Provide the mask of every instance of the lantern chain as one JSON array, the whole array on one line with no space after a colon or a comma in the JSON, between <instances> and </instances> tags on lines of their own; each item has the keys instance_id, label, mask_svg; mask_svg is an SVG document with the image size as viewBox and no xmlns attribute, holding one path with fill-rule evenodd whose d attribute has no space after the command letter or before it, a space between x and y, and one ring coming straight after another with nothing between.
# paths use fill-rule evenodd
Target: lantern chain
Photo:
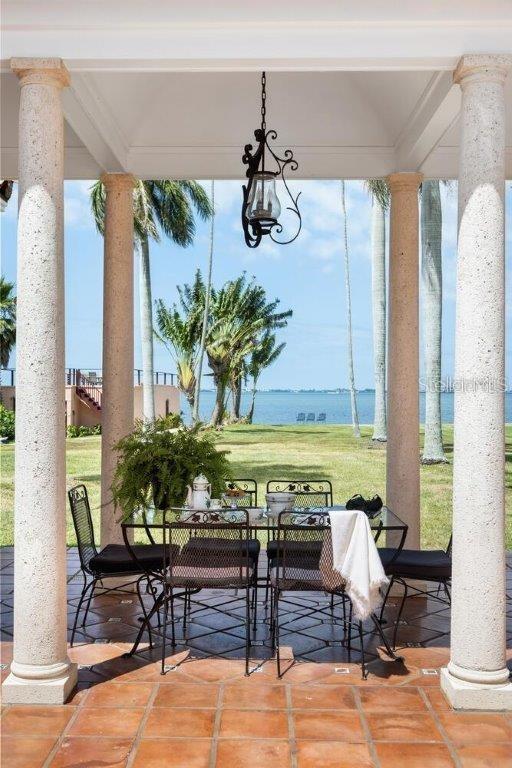
<instances>
[{"instance_id":1,"label":"lantern chain","mask_svg":"<svg viewBox=\"0 0 512 768\"><path fill-rule=\"evenodd\" d=\"M261 126L264 132L266 129L266 73L262 72L261 82L262 90L262 99L261 110L262 122Z\"/></svg>"}]
</instances>

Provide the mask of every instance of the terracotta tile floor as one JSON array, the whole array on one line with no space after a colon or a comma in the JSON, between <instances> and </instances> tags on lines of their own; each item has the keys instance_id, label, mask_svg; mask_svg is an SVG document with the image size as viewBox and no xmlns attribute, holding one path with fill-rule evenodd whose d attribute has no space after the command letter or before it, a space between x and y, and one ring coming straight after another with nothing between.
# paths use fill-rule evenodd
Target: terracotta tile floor
<instances>
[{"instance_id":1,"label":"terracotta tile floor","mask_svg":"<svg viewBox=\"0 0 512 768\"><path fill-rule=\"evenodd\" d=\"M153 651L145 641L134 658L123 658L136 632L140 610L134 592L101 594L93 600L86 628L81 628L69 656L78 664L79 685L69 703L62 707L6 706L2 708L2 768L296 768L512 768L512 714L453 713L439 688L439 670L449 658L449 609L437 600L410 599L399 634L404 664L397 664L380 657L377 638L367 629L364 639L369 661L369 678L361 680L358 645L349 657L328 617L314 614L315 598L295 599L282 616L282 652L287 670L282 680L277 679L265 624L261 621L252 646L251 676L244 677L243 603L231 592L201 595L202 604L194 613L185 637L179 622L179 647L165 659L169 672L160 676L161 636L155 624ZM2 647L2 680L7 674L12 651L12 547L0 551ZM68 551L69 621L71 625L81 588L76 550ZM509 563L509 643L512 647L512 557ZM222 617L213 607L229 602L231 617ZM262 621L266 613L262 602L258 611ZM396 607L390 606L390 620Z\"/></svg>"}]
</instances>

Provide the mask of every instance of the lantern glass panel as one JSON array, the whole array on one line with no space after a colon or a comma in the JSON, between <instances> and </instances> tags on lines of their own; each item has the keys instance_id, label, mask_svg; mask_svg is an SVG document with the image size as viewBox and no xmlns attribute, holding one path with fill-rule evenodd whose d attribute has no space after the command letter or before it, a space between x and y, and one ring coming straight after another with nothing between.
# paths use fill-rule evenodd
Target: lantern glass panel
<instances>
[{"instance_id":1,"label":"lantern glass panel","mask_svg":"<svg viewBox=\"0 0 512 768\"><path fill-rule=\"evenodd\" d=\"M258 172L254 174L252 186L247 205L247 217L249 221L253 220L266 221L277 221L281 212L281 206L275 188L275 174L267 172Z\"/></svg>"}]
</instances>

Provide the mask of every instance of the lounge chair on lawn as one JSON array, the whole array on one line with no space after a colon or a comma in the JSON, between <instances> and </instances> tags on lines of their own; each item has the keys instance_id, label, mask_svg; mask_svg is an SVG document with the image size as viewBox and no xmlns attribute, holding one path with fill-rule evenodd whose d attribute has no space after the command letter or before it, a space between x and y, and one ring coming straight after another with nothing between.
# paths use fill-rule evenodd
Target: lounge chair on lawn
<instances>
[{"instance_id":1,"label":"lounge chair on lawn","mask_svg":"<svg viewBox=\"0 0 512 768\"><path fill-rule=\"evenodd\" d=\"M311 413L308 413L306 421L309 422L314 422L315 420L315 413L313 412L309 412Z\"/></svg>"},{"instance_id":2,"label":"lounge chair on lawn","mask_svg":"<svg viewBox=\"0 0 512 768\"><path fill-rule=\"evenodd\" d=\"M323 412L319 414L318 413L317 422L326 422L326 414L327 413Z\"/></svg>"},{"instance_id":3,"label":"lounge chair on lawn","mask_svg":"<svg viewBox=\"0 0 512 768\"><path fill-rule=\"evenodd\" d=\"M305 413L303 412L301 412L297 414L297 422L304 422L305 420Z\"/></svg>"}]
</instances>

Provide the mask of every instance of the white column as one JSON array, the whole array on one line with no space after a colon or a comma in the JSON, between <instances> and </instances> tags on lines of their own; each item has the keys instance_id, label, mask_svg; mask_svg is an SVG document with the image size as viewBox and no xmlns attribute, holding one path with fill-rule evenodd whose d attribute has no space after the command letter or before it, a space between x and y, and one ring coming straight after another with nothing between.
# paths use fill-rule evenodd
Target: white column
<instances>
[{"instance_id":1,"label":"white column","mask_svg":"<svg viewBox=\"0 0 512 768\"><path fill-rule=\"evenodd\" d=\"M128 174L104 174L101 179L106 189L106 207L104 241L103 331L102 398L101 510L101 546L111 543L122 543L122 532L117 518L120 514L111 501L111 485L117 461L113 446L133 429L134 415L134 329L133 196L134 178Z\"/></svg>"},{"instance_id":2,"label":"white column","mask_svg":"<svg viewBox=\"0 0 512 768\"><path fill-rule=\"evenodd\" d=\"M504 503L504 341L505 319L504 226L505 125L504 82L512 57L471 55L461 58L454 77L462 90L461 135L459 177L459 218L456 317L453 505L453 569L451 647L451 660L442 673L442 687L454 707L462 709L512 709L512 687L506 665L506 629Z\"/></svg>"},{"instance_id":3,"label":"white column","mask_svg":"<svg viewBox=\"0 0 512 768\"><path fill-rule=\"evenodd\" d=\"M420 486L419 463L419 310L418 301L419 279L419 234L418 191L423 175L417 173L395 173L388 177L391 198L390 221L388 354L387 382L388 380L386 503L408 526L406 546L412 549L420 549Z\"/></svg>"},{"instance_id":4,"label":"white column","mask_svg":"<svg viewBox=\"0 0 512 768\"><path fill-rule=\"evenodd\" d=\"M16 435L15 452L15 534L14 650L10 673L3 686L3 698L5 703L63 703L76 683L76 668L67 657L66 554L64 295L63 219L63 120L60 91L70 83L68 73L60 59L13 59L10 66L20 79L19 140L19 218L18 225Z\"/></svg>"}]
</instances>

